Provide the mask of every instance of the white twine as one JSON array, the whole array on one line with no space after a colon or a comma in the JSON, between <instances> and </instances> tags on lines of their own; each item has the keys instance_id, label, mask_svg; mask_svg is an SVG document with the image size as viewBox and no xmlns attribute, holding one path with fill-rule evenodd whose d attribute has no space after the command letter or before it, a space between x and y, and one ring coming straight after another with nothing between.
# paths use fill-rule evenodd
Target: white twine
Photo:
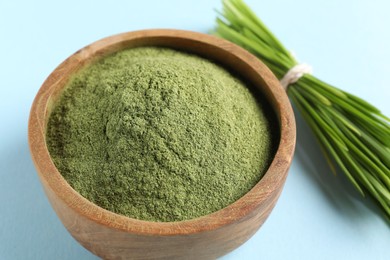
<instances>
[{"instance_id":1,"label":"white twine","mask_svg":"<svg viewBox=\"0 0 390 260\"><path fill-rule=\"evenodd\" d=\"M288 86L296 82L305 74L311 74L312 72L312 67L309 65L305 63L300 63L302 64L298 64L291 68L283 77L280 81L281 84L286 91L288 87Z\"/></svg>"}]
</instances>

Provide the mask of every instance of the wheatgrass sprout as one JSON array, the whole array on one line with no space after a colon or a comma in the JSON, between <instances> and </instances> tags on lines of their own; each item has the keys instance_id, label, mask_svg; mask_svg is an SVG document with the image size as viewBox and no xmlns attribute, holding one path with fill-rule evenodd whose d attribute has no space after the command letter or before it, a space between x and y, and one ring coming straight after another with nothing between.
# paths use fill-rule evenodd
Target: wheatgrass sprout
<instances>
[{"instance_id":1,"label":"wheatgrass sprout","mask_svg":"<svg viewBox=\"0 0 390 260\"><path fill-rule=\"evenodd\" d=\"M334 163L338 165L341 170L363 196L367 193L373 197L380 205L389 219L390 216L390 119L381 113L377 108L360 98L328 84L309 74L306 74L287 88L288 95L313 131L333 171L335 171ZM242 0L224 0L222 11L217 19L216 34L245 48L263 61L274 73L280 80L293 67L298 64L291 54L254 13Z\"/></svg>"}]
</instances>

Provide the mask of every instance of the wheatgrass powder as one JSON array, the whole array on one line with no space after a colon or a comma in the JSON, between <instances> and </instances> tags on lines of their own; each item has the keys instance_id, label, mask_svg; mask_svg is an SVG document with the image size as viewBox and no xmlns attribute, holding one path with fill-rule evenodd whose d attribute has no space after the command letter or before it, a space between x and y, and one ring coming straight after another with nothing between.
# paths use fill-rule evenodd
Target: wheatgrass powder
<instances>
[{"instance_id":1,"label":"wheatgrass powder","mask_svg":"<svg viewBox=\"0 0 390 260\"><path fill-rule=\"evenodd\" d=\"M116 213L143 220L168 222L196 218L219 210L234 202L250 190L260 179L269 166L278 142L276 120L269 106L261 96L228 71L207 59L171 49L156 47L140 47L121 51L99 60L76 74L70 81L50 115L47 133L47 145L56 167L72 187L84 197L101 207Z\"/></svg>"}]
</instances>

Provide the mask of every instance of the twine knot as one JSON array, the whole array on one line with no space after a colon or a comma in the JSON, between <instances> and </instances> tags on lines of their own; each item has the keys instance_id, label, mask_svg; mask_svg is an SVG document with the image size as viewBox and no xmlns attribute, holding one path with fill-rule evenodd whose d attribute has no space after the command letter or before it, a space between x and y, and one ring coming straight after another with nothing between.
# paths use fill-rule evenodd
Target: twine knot
<instances>
[{"instance_id":1,"label":"twine knot","mask_svg":"<svg viewBox=\"0 0 390 260\"><path fill-rule=\"evenodd\" d=\"M296 82L305 74L311 74L312 72L312 67L309 65L305 63L300 63L302 64L297 64L288 71L283 77L280 81L281 84L286 91L288 87L288 86Z\"/></svg>"}]
</instances>

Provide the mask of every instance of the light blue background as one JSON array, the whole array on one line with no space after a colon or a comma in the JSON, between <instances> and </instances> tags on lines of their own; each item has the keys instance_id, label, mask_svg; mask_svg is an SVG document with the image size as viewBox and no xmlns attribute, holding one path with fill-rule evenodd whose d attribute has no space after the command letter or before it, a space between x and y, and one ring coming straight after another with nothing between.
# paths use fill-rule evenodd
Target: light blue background
<instances>
[{"instance_id":1,"label":"light blue background","mask_svg":"<svg viewBox=\"0 0 390 260\"><path fill-rule=\"evenodd\" d=\"M173 28L207 32L213 28L215 14L212 8L220 8L220 1L112 1L108 2L88 1L0 1L0 7L0 239L0 259L97 259L71 238L54 213L45 196L29 155L27 140L27 124L30 106L37 91L44 80L59 63L80 48L103 37L125 31L149 28ZM295 156L285 188L277 205L268 220L251 240L222 259L390 259L390 227L381 216L376 205L369 200L360 198L342 175L333 176L325 162L310 131L298 115L298 143ZM314 74L328 82L360 96L377 105L385 114L390 115L390 14L390 4L389 0L343 1L336 0L320 1L301 0L289 1L276 0L264 1L247 0L248 2L288 48L297 54L300 61L311 63L314 68Z\"/></svg>"}]
</instances>

